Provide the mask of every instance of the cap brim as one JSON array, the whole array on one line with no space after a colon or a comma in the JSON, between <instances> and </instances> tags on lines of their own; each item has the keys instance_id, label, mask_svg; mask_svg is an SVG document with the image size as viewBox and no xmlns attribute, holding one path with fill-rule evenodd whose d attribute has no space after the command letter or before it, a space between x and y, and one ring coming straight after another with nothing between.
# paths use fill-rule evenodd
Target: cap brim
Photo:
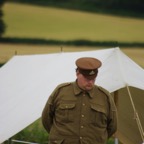
<instances>
[{"instance_id":1,"label":"cap brim","mask_svg":"<svg viewBox=\"0 0 144 144\"><path fill-rule=\"evenodd\" d=\"M85 78L90 79L95 79L97 75L98 74L90 75L86 75L82 74Z\"/></svg>"}]
</instances>

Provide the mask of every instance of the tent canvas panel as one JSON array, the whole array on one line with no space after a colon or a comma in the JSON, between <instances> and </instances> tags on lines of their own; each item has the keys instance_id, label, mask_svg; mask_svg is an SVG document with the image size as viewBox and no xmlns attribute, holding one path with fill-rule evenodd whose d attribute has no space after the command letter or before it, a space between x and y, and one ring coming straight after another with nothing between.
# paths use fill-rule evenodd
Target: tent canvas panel
<instances>
[{"instance_id":1,"label":"tent canvas panel","mask_svg":"<svg viewBox=\"0 0 144 144\"><path fill-rule=\"evenodd\" d=\"M51 54L39 55L19 56L15 56L6 64L0 69L0 124L0 143L4 141L17 133L33 122L40 117L43 108L48 97L53 90L59 83L73 81L75 80L75 69L76 67L74 63L77 58L82 57L95 57L101 60L103 64L99 71L99 75L95 83L105 88L109 91L112 92L122 88L127 85L136 87L144 89L144 70L131 60L125 54L121 52L119 48L111 48L111 49L92 51L81 52L63 53ZM10 124L9 119L11 122Z\"/></svg>"}]
</instances>

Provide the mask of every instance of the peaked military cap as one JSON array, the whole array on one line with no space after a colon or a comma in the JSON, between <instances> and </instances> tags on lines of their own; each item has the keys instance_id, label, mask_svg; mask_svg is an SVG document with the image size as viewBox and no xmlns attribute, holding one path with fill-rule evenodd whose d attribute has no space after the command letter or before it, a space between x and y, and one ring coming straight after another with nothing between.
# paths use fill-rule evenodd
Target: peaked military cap
<instances>
[{"instance_id":1,"label":"peaked military cap","mask_svg":"<svg viewBox=\"0 0 144 144\"><path fill-rule=\"evenodd\" d=\"M77 70L78 68L79 72L85 76L91 76L91 78L95 78L98 72L98 68L100 68L102 64L101 61L95 58L89 57L83 57L76 60L76 62Z\"/></svg>"}]
</instances>

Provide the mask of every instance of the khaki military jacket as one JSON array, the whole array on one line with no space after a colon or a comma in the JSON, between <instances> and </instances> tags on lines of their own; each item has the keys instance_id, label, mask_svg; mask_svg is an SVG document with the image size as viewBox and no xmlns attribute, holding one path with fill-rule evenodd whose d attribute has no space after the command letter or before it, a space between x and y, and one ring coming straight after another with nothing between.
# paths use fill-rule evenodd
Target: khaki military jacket
<instances>
[{"instance_id":1,"label":"khaki military jacket","mask_svg":"<svg viewBox=\"0 0 144 144\"><path fill-rule=\"evenodd\" d=\"M68 83L59 85L53 92L50 96L44 108L42 115L42 122L45 128L49 134L49 144L106 144L108 138L112 136L116 131L117 127L117 113L115 105L112 98L108 92L102 88L97 86L94 86L94 87L91 91L87 92L84 91L79 88L76 82L71 82L73 83Z\"/></svg>"}]
</instances>

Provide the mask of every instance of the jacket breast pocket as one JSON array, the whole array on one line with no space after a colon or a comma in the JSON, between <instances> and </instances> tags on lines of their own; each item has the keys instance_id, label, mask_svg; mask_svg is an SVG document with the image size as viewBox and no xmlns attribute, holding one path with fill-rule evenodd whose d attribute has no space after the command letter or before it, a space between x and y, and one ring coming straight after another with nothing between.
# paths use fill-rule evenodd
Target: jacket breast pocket
<instances>
[{"instance_id":1,"label":"jacket breast pocket","mask_svg":"<svg viewBox=\"0 0 144 144\"><path fill-rule=\"evenodd\" d=\"M90 120L92 124L93 124L98 127L102 128L107 127L107 115L106 108L104 106L96 104L91 104L91 114L90 119L92 120Z\"/></svg>"},{"instance_id":2,"label":"jacket breast pocket","mask_svg":"<svg viewBox=\"0 0 144 144\"><path fill-rule=\"evenodd\" d=\"M60 122L68 122L66 123L70 122L73 122L74 120L75 106L75 104L60 104L57 110L56 111L56 120Z\"/></svg>"}]
</instances>

